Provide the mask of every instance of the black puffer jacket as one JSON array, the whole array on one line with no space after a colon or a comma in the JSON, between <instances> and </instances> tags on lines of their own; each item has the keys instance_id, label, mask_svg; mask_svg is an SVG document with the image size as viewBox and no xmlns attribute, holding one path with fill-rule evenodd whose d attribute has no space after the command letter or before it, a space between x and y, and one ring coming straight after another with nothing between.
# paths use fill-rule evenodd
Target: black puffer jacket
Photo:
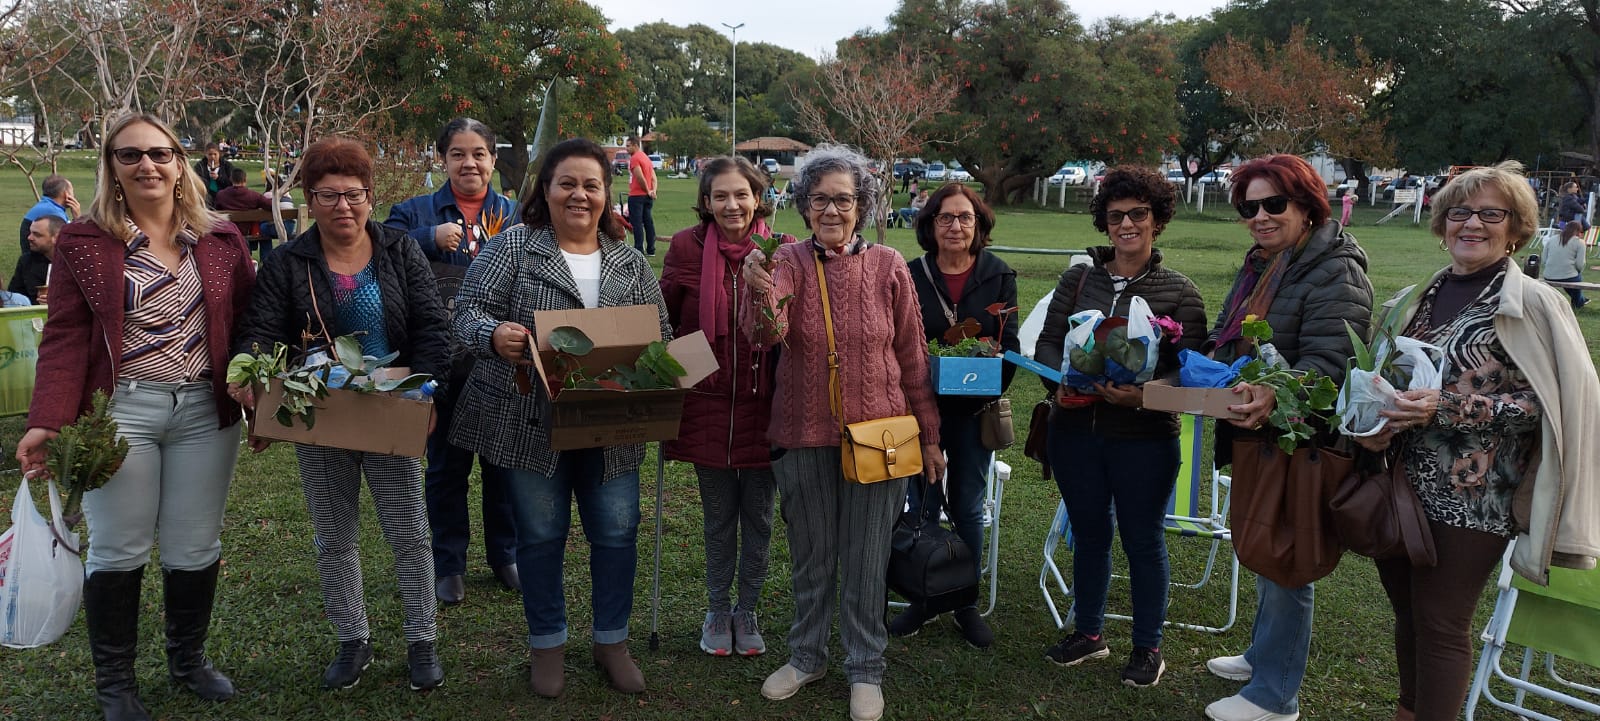
<instances>
[{"instance_id":1,"label":"black puffer jacket","mask_svg":"<svg viewBox=\"0 0 1600 721\"><path fill-rule=\"evenodd\" d=\"M1265 317L1273 331L1272 344L1292 367L1300 370L1315 369L1340 384L1353 349L1345 327L1346 321L1363 338L1369 338L1373 303L1373 290L1367 274L1367 260L1364 252L1353 237L1343 231L1339 224L1330 220L1315 230L1298 256L1292 258ZM1235 343L1215 346L1228 309L1239 292L1241 275L1237 278L1207 339L1205 349L1214 351L1215 360L1230 363L1240 354Z\"/></svg>"},{"instance_id":2,"label":"black puffer jacket","mask_svg":"<svg viewBox=\"0 0 1600 721\"><path fill-rule=\"evenodd\" d=\"M1174 343L1162 342L1155 374L1156 379L1176 374L1180 349L1198 349L1205 338L1206 318L1203 299L1193 282L1181 273L1163 268L1161 250L1154 250L1146 270L1128 284L1121 295L1117 297L1106 263L1113 259L1115 250L1107 245L1088 249L1093 264L1070 267L1062 274L1047 311L1045 322L1036 344L1035 360L1052 368L1061 368L1069 316L1082 310L1099 310L1108 317L1126 317L1132 296L1144 297L1154 316L1167 316L1183 325L1183 335ZM1099 401L1082 409L1054 409L1051 423L1067 423L1067 427L1112 438L1177 438L1180 428L1175 414L1125 407ZM1045 381L1045 386L1053 395L1057 384Z\"/></svg>"},{"instance_id":3,"label":"black puffer jacket","mask_svg":"<svg viewBox=\"0 0 1600 721\"><path fill-rule=\"evenodd\" d=\"M403 231L368 221L367 232L374 242L374 268L382 299L385 330L391 348L400 353L393 365L409 367L414 373L430 373L442 386L448 382L450 341L447 317L428 262L421 250ZM236 332L235 352L249 352L255 343L268 351L274 342L281 342L301 351L303 330L322 337L318 316L332 325L335 306L330 275L323 252L319 229L314 226L269 255L260 270L250 306Z\"/></svg>"},{"instance_id":4,"label":"black puffer jacket","mask_svg":"<svg viewBox=\"0 0 1600 721\"><path fill-rule=\"evenodd\" d=\"M987 312L988 306L999 301L1007 307L1016 307L1018 303L1016 272L991 251L983 250L977 257L962 292L961 301L953 306L958 322L969 318L976 320L981 328L978 337L999 338L1003 350L1020 351L1019 325L1020 311L1007 318L1002 334L1000 330L998 317ZM911 260L908 265L921 307L923 326L927 340L942 340L944 334L951 326L944 313L942 302L948 304L951 300L933 254L928 254ZM973 415L994 398L988 397L956 396L937 396L941 415ZM1002 393L1009 387L1017 367L1009 362L1003 364ZM929 272L940 282L930 282Z\"/></svg>"}]
</instances>

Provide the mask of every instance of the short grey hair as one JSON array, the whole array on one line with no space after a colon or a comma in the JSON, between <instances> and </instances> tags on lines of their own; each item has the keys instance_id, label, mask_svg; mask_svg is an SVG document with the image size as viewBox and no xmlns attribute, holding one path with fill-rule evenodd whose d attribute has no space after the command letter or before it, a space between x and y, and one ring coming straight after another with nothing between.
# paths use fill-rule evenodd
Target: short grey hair
<instances>
[{"instance_id":1,"label":"short grey hair","mask_svg":"<svg viewBox=\"0 0 1600 721\"><path fill-rule=\"evenodd\" d=\"M807 198L823 176L836 173L845 173L851 176L855 184L858 200L855 232L859 232L875 217L883 190L880 179L872 170L870 160L858 150L845 145L825 143L814 147L797 165L789 190L807 228L811 228Z\"/></svg>"}]
</instances>

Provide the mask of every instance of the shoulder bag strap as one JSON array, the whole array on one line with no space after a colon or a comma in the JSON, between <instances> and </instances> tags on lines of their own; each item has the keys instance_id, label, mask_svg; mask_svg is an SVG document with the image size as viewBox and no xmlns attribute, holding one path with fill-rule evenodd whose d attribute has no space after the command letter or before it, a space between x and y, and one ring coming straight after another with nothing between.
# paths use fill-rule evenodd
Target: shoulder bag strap
<instances>
[{"instance_id":1,"label":"shoulder bag strap","mask_svg":"<svg viewBox=\"0 0 1600 721\"><path fill-rule=\"evenodd\" d=\"M1077 309L1077 304L1080 298L1088 274L1093 264L1083 266L1083 271L1082 271L1074 293L1071 311L1076 313Z\"/></svg>"},{"instance_id":2,"label":"shoulder bag strap","mask_svg":"<svg viewBox=\"0 0 1600 721\"><path fill-rule=\"evenodd\" d=\"M307 259L306 264L308 291L312 305L312 309L321 330L323 339L327 344L330 354L333 354L333 342L330 331L321 314L316 297L312 275L314 271L312 264ZM308 345L308 354L310 341L316 339L314 335L306 333L303 341Z\"/></svg>"},{"instance_id":3,"label":"shoulder bag strap","mask_svg":"<svg viewBox=\"0 0 1600 721\"><path fill-rule=\"evenodd\" d=\"M845 429L839 373L839 366L832 321L830 303L823 264L820 257L814 255L828 344L829 398L830 408L839 423L842 437Z\"/></svg>"},{"instance_id":4,"label":"shoulder bag strap","mask_svg":"<svg viewBox=\"0 0 1600 721\"><path fill-rule=\"evenodd\" d=\"M924 256L922 266L923 271L929 282L934 294L939 301L947 321L952 328L957 324L957 315L954 309L946 302L944 297L938 293L938 285L932 273L926 256Z\"/></svg>"}]
</instances>

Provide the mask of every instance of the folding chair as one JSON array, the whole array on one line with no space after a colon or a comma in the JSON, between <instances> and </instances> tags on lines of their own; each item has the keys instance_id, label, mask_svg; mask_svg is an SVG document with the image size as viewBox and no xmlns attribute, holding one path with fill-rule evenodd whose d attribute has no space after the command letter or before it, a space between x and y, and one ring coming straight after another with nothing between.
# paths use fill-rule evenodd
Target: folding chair
<instances>
[{"instance_id":1,"label":"folding chair","mask_svg":"<svg viewBox=\"0 0 1600 721\"><path fill-rule=\"evenodd\" d=\"M1481 637L1484 644L1467 702L1466 719L1473 720L1480 700L1528 719L1559 721L1556 717L1526 707L1529 694L1546 702L1600 715L1600 689L1563 678L1557 671L1557 657L1588 667L1589 677L1600 665L1600 571L1580 571L1552 567L1549 587L1540 587L1514 574L1508 562L1502 564L1494 613ZM1513 677L1502 667L1501 660L1509 643L1523 647L1521 667ZM1544 654L1544 685L1531 678L1536 654ZM1494 695L1494 687L1502 682L1513 690L1512 700L1504 700Z\"/></svg>"},{"instance_id":2,"label":"folding chair","mask_svg":"<svg viewBox=\"0 0 1600 721\"><path fill-rule=\"evenodd\" d=\"M1240 569L1237 557L1232 551L1230 530L1226 525L1232 478L1215 472L1205 441L1205 430L1216 421L1184 413L1181 419L1180 443L1182 452L1178 479L1189 479L1187 484L1179 484L1170 499L1164 527L1169 537L1197 538L1210 543L1204 568L1198 580L1188 583L1172 580L1170 585L1193 590L1203 589L1211 580L1220 552L1227 547L1229 569L1228 610L1222 625L1212 626L1166 620L1164 626L1218 634L1228 631L1236 623ZM1044 557L1038 583L1049 611L1058 628L1064 629L1072 617L1070 604L1064 617L1058 608L1054 594L1071 601L1071 589L1055 559L1056 552L1063 540L1072 548L1070 523L1064 502L1060 501L1044 545ZM1210 505L1200 506L1204 481L1210 477ZM1131 616L1107 613L1107 618L1131 621Z\"/></svg>"},{"instance_id":3,"label":"folding chair","mask_svg":"<svg viewBox=\"0 0 1600 721\"><path fill-rule=\"evenodd\" d=\"M981 612L982 617L990 615L996 606L998 590L998 561L1000 537L1000 521L1005 482L1009 480L1012 470L1008 463L999 460L997 454L991 452L986 476L986 485L981 520L984 531L983 549L979 549L978 556L981 587L987 578L988 598L986 609ZM889 601L888 606L902 609L908 605L903 601ZM948 514L941 510L941 520L948 522ZM909 510L909 501L905 507Z\"/></svg>"}]
</instances>

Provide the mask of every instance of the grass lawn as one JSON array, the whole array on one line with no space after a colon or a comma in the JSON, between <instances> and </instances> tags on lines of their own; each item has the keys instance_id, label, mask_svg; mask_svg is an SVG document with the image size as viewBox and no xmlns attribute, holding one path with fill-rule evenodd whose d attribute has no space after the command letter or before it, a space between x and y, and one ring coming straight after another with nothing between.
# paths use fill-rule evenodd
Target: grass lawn
<instances>
[{"instance_id":1,"label":"grass lawn","mask_svg":"<svg viewBox=\"0 0 1600 721\"><path fill-rule=\"evenodd\" d=\"M666 478L659 651L648 650L655 479L654 446L643 471L644 516L632 628L633 646L652 690L636 698L610 692L588 662L588 548L577 532L569 542L566 587L571 634L567 693L555 702L533 696L527 687L526 627L517 595L497 589L474 544L465 604L439 610L440 644L448 682L430 695L416 695L406 687L401 610L390 556L369 506L362 522L364 572L377 659L358 688L336 693L319 690L320 675L336 647L322 612L310 529L291 448L281 444L260 455L244 455L234 481L224 534L224 573L209 652L241 689L237 700L214 706L177 691L164 679L158 573L147 572L139 669L146 703L160 719L528 718L601 719L844 718L849 691L837 642L829 677L783 703L761 698L759 683L787 659L784 638L791 615L788 546L778 518L763 620L770 653L755 659L710 658L696 647L705 601L699 501L691 467L671 463ZM1253 577L1245 572L1237 627L1222 636L1169 630L1162 648L1169 670L1158 687L1137 690L1121 687L1117 676L1130 648L1127 622L1108 621L1112 658L1065 670L1045 661L1041 652L1061 636L1048 618L1037 587L1041 544L1059 497L1054 485L1041 480L1038 467L1021 457L1021 438L1000 456L1015 469L1004 501L998 604L991 619L999 640L989 652L967 648L949 621L938 622L911 639L891 639L885 692L889 719L1200 719L1205 704L1235 692L1239 685L1213 677L1203 667L1211 656L1239 653L1248 645L1254 606ZM1349 555L1336 573L1320 584L1316 633L1301 701L1306 719L1390 719L1395 701L1390 612L1370 561ZM97 719L85 629L79 623L59 642L40 650L0 650L0 719ZM1170 266L1197 282L1214 317L1248 244L1248 235L1228 214L1181 213L1158 241ZM1447 263L1434 237L1406 223L1373 226L1380 212L1362 206L1353 231L1371 257L1371 275L1380 300ZM1076 249L1101 243L1080 200L1069 200L1067 211L1002 208L995 234L998 245ZM1066 257L1013 254L1004 257L1018 272L1024 311L1054 287ZM656 207L656 228L663 238L693 222L694 180L665 180ZM1223 615L1225 595L1213 589L1172 593L1170 618L1213 623ZM16 172L0 172L0 228L13 228L33 201ZM24 426L20 419L0 419L1 502L10 508L17 462L9 457ZM1042 388L1024 373L1010 391L1021 432ZM1174 578L1193 577L1203 558L1194 542L1173 544ZM92 194L91 162L65 165L85 205ZM918 252L911 230L889 230L888 242L909 256ZM774 225L782 231L804 234L793 208L779 212ZM1110 611L1130 608L1125 580L1112 585ZM2 242L0 270L13 267L18 246ZM1599 312L1580 314L1587 337L1597 338ZM1480 624L1492 606L1492 588L1480 609Z\"/></svg>"}]
</instances>

